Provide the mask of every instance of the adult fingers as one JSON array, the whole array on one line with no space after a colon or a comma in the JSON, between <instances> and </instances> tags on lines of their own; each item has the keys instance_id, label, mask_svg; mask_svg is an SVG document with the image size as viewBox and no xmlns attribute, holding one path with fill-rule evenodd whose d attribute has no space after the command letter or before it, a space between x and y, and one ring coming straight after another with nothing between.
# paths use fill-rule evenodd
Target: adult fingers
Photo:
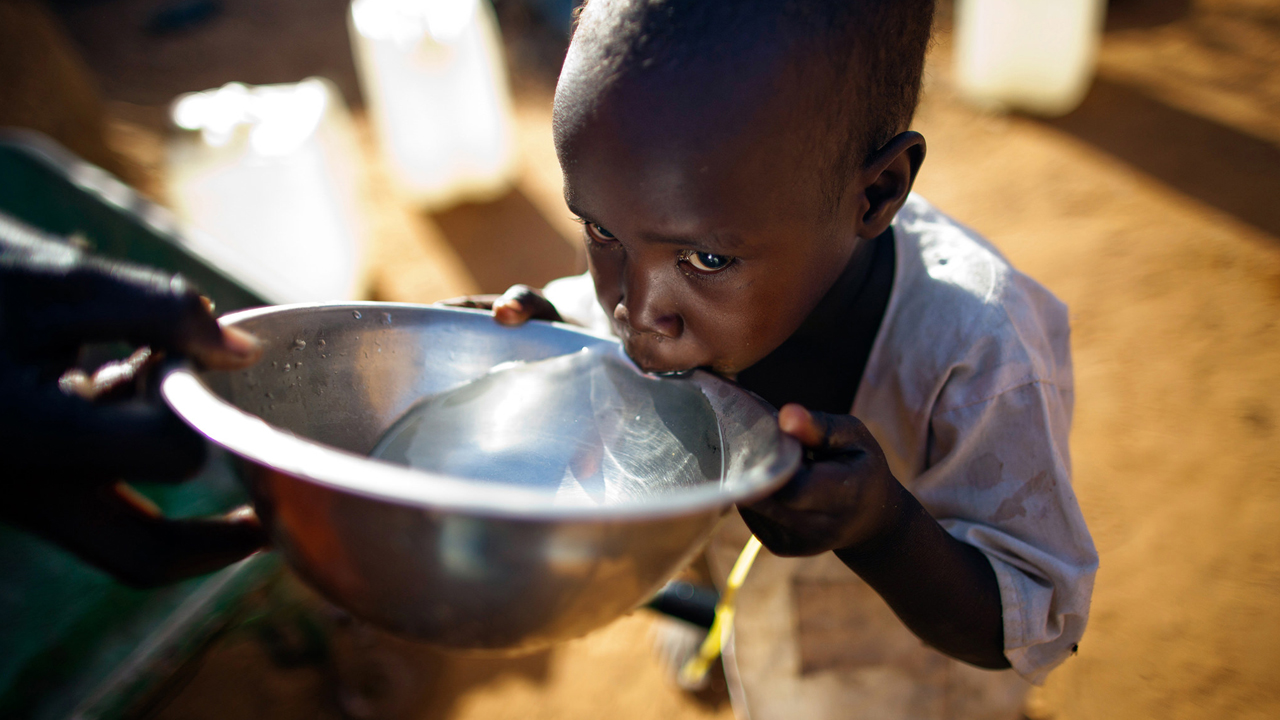
<instances>
[{"instance_id":1,"label":"adult fingers","mask_svg":"<svg viewBox=\"0 0 1280 720\"><path fill-rule=\"evenodd\" d=\"M126 359L106 363L94 371L91 375L77 368L66 372L58 379L58 386L64 394L78 396L86 400L97 401L114 398L120 399L127 396L141 374L154 363L157 356L150 349L145 347L136 351Z\"/></svg>"},{"instance_id":2,"label":"adult fingers","mask_svg":"<svg viewBox=\"0 0 1280 720\"><path fill-rule=\"evenodd\" d=\"M507 325L518 325L532 319L552 321L562 321L561 317L553 305L537 291L525 285L514 285L493 303L494 318L500 323Z\"/></svg>"},{"instance_id":3,"label":"adult fingers","mask_svg":"<svg viewBox=\"0 0 1280 720\"><path fill-rule=\"evenodd\" d=\"M252 365L260 359L263 351L261 343L251 334L241 329L233 327L220 327L221 335L217 344L193 343L184 349L202 367L213 370L237 370Z\"/></svg>"},{"instance_id":4,"label":"adult fingers","mask_svg":"<svg viewBox=\"0 0 1280 720\"><path fill-rule=\"evenodd\" d=\"M202 466L207 452L206 441L182 422L159 399L137 399L116 403L93 403L77 396L66 395L51 384L31 384L20 376L3 378L0 384L0 400L7 408L0 416L0 434L11 447L22 449L6 457L6 475L14 478L33 479L43 482L81 481L88 483L117 478L157 481L179 481L192 475Z\"/></svg>"},{"instance_id":5,"label":"adult fingers","mask_svg":"<svg viewBox=\"0 0 1280 720\"><path fill-rule=\"evenodd\" d=\"M210 572L240 559L263 547L267 539L255 516L240 513L217 518L189 520L169 520L159 516L124 485L92 488L45 486L25 494L22 505L11 504L3 510L6 519L61 546L126 583L138 587L151 587Z\"/></svg>"},{"instance_id":6,"label":"adult fingers","mask_svg":"<svg viewBox=\"0 0 1280 720\"><path fill-rule=\"evenodd\" d=\"M171 275L128 264L93 258L60 264L36 263L7 268L1 305L5 308L6 333L11 344L28 346L33 351L59 350L89 342L121 341L188 353L212 367L238 367L255 361L261 349L252 337L240 330L223 331L194 287L179 275Z\"/></svg>"}]
</instances>

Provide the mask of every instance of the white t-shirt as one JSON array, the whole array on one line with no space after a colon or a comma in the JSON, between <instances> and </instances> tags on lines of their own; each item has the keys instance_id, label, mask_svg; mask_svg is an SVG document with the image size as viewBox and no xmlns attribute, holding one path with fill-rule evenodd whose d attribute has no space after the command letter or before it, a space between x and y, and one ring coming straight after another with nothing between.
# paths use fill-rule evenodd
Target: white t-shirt
<instances>
[{"instance_id":1,"label":"white t-shirt","mask_svg":"<svg viewBox=\"0 0 1280 720\"><path fill-rule=\"evenodd\" d=\"M1005 654L1016 672L990 672L966 666L929 648L907 631L878 596L832 554L787 560L762 552L740 595L733 642L725 655L737 712L754 720L868 717L923 718L1016 718L1028 681L1037 683L1071 654L1084 631L1098 558L1071 486L1068 440L1074 394L1066 307L1039 284L1014 269L989 243L913 194L894 221L895 273L891 295L852 408L881 445L894 474L950 534L980 549L993 564L1003 601ZM610 330L588 275L554 281L545 291L562 315L600 331ZM724 575L748 535L734 512L709 547L713 568Z\"/></svg>"}]
</instances>

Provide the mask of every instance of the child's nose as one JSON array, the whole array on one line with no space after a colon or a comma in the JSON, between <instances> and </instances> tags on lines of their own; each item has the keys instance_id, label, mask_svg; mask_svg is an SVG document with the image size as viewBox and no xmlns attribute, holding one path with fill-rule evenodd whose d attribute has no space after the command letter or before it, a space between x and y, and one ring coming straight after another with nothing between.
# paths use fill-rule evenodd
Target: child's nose
<instances>
[{"instance_id":1,"label":"child's nose","mask_svg":"<svg viewBox=\"0 0 1280 720\"><path fill-rule=\"evenodd\" d=\"M662 280L655 271L646 271L628 266L623 294L614 309L614 317L638 332L674 339L680 337L683 330L683 321L671 302Z\"/></svg>"}]
</instances>

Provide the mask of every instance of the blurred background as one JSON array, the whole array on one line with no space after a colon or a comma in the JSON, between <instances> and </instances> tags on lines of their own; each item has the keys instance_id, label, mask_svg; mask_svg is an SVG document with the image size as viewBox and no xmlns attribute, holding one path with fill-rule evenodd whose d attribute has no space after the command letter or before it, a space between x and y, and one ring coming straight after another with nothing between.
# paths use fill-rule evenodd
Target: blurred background
<instances>
[{"instance_id":1,"label":"blurred background","mask_svg":"<svg viewBox=\"0 0 1280 720\"><path fill-rule=\"evenodd\" d=\"M1076 488L1102 557L1090 625L1078 652L1028 700L1028 718L1270 718L1280 716L1280 254L1280 4L1270 0L1127 0L1039 3L1010 0L941 2L916 126L929 140L929 153L916 189L958 220L976 228L1071 306L1077 390L1073 443ZM576 225L564 205L550 130L552 92L571 26L571 0L0 0L0 127L31 128L128 184L158 206L193 251L269 302L350 298L421 302L545 281L584 270ZM650 616L640 611L588 637L530 657L502 660L450 657L382 635L330 607L278 569L266 580L247 584L216 627L146 661L147 687L102 713L167 718L417 718L422 720L524 718L732 718L721 680L695 696L669 684L649 647ZM111 672L65 684L89 648L49 636L31 641L33 662L0 667L0 715L50 717L48 697L99 702ZM0 621L4 644L22 636L33 617L8 612ZM114 658L137 659L122 634ZM114 623L108 604L102 615L78 623Z\"/></svg>"}]
</instances>

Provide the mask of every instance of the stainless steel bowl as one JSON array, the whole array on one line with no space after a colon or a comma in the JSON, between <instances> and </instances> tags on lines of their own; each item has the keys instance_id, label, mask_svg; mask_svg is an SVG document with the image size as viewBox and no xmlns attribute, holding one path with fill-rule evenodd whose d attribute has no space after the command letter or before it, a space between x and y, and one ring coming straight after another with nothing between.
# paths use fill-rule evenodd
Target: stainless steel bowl
<instances>
[{"instance_id":1,"label":"stainless steel bowl","mask_svg":"<svg viewBox=\"0 0 1280 720\"><path fill-rule=\"evenodd\" d=\"M336 603L391 631L449 648L515 652L531 650L590 632L638 606L692 558L733 503L757 498L776 489L797 466L801 453L795 441L779 432L771 408L757 397L713 375L698 371L689 378L705 395L719 421L724 471L721 481L667 489L600 506L566 505L539 488L431 474L367 457L383 433L417 401L478 377L500 363L543 359L616 342L565 325L533 322L519 328L501 327L484 312L386 303L281 306L231 314L222 322L253 332L266 345L263 360L245 372L197 372L179 366L165 374L160 390L172 409L211 440L243 459L250 491L278 549L295 570Z\"/></svg>"}]
</instances>

